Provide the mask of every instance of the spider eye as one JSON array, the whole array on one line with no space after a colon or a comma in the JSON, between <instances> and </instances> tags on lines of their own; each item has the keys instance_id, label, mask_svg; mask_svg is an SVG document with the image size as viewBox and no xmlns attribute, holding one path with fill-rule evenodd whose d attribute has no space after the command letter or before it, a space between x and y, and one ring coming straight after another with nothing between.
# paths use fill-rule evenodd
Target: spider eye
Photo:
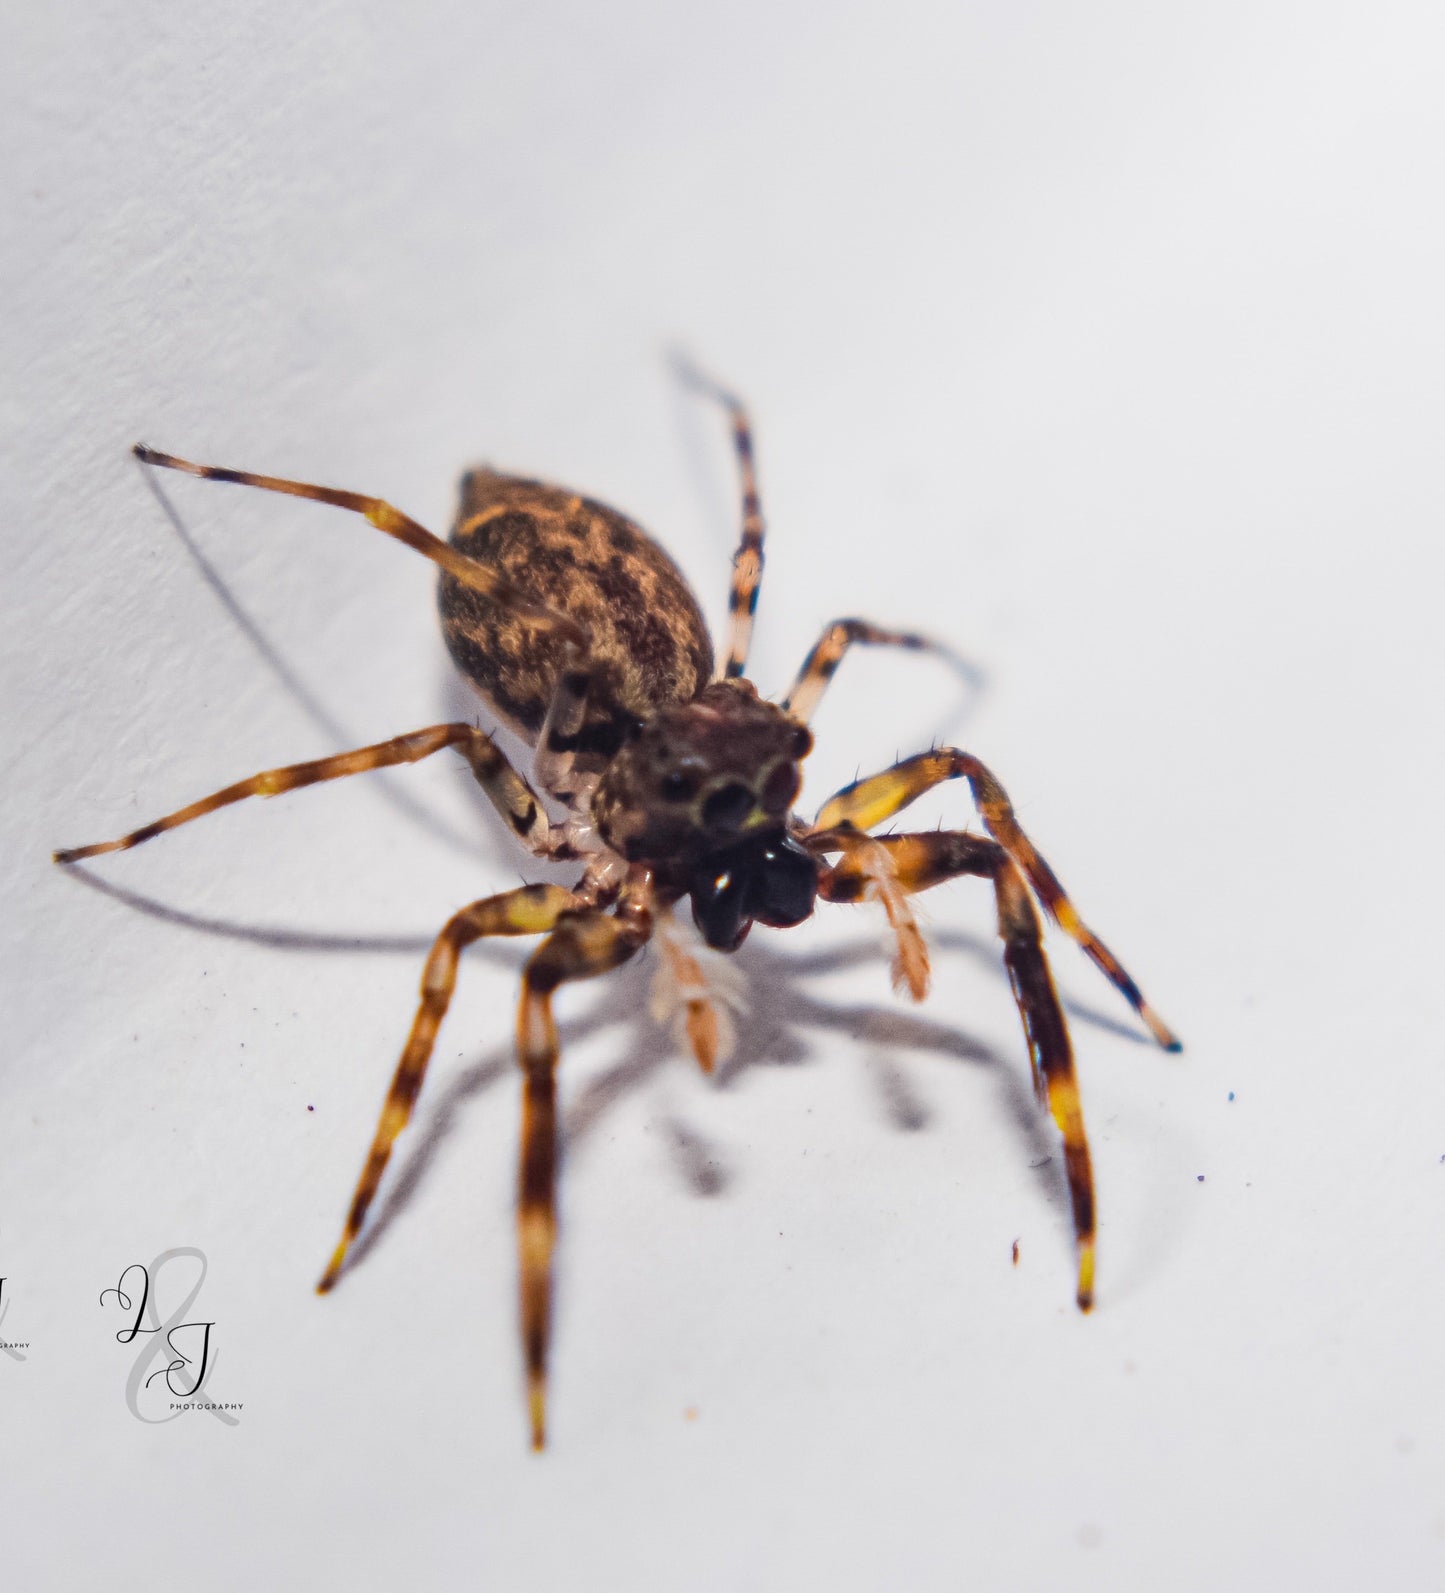
<instances>
[{"instance_id":1,"label":"spider eye","mask_svg":"<svg viewBox=\"0 0 1445 1593\"><path fill-rule=\"evenodd\" d=\"M774 815L786 813L799 792L800 776L795 764L785 761L777 764L769 774L763 787L761 795L762 805L767 812Z\"/></svg>"},{"instance_id":2,"label":"spider eye","mask_svg":"<svg viewBox=\"0 0 1445 1593\"><path fill-rule=\"evenodd\" d=\"M691 799L696 791L696 782L684 773L675 770L669 772L662 778L660 786L662 797L669 802L683 802Z\"/></svg>"},{"instance_id":3,"label":"spider eye","mask_svg":"<svg viewBox=\"0 0 1445 1593\"><path fill-rule=\"evenodd\" d=\"M814 743L814 739L810 730L805 726L799 726L794 735L793 757L798 760L806 757L812 750Z\"/></svg>"},{"instance_id":4,"label":"spider eye","mask_svg":"<svg viewBox=\"0 0 1445 1593\"><path fill-rule=\"evenodd\" d=\"M703 805L703 820L709 829L730 832L738 829L753 809L755 799L752 792L740 782L732 781L710 794Z\"/></svg>"}]
</instances>

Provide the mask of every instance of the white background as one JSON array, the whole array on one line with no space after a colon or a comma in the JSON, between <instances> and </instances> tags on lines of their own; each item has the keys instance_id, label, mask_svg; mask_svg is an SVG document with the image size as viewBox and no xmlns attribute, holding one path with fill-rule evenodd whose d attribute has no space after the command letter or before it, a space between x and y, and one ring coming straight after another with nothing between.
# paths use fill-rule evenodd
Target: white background
<instances>
[{"instance_id":1,"label":"white background","mask_svg":"<svg viewBox=\"0 0 1445 1593\"><path fill-rule=\"evenodd\" d=\"M7 1277L1 1365L6 1585L29 1588L1438 1588L1445 1579L1445 1092L1439 908L1445 25L1432 5L523 6L89 4L8 8L1 98L5 758L0 1273ZM663 538L720 621L737 514L726 428L666 367L680 343L752 401L771 536L753 674L779 693L824 621L852 612L944 636L989 675L981 695L935 659L852 655L820 710L805 802L936 737L965 742L1000 772L1035 840L1188 1046L1166 1058L1069 942L1050 938L1076 1039L1102 1212L1098 1311L1079 1317L1057 1138L1037 1114L983 888L964 882L925 899L937 988L921 1010L890 994L879 917L843 907L743 949L752 1005L734 1065L709 1084L641 1014L654 959L561 997L567 1141L549 1453L528 1453L514 1310L515 945L474 952L362 1260L327 1300L310 1291L333 1242L410 1016L424 948L448 913L524 870L455 759L240 808L67 875L48 851L108 837L243 775L477 710L448 673L426 565L340 511L139 469L130 444L381 493L444 531L459 469L478 460L568 483L623 507ZM127 1410L119 1309L97 1304L123 1267L181 1245L205 1251L217 1397L245 1404L235 1428L200 1413L145 1427ZM920 826L970 820L955 787L916 809ZM181 1262L160 1281L165 1313L184 1298Z\"/></svg>"}]
</instances>

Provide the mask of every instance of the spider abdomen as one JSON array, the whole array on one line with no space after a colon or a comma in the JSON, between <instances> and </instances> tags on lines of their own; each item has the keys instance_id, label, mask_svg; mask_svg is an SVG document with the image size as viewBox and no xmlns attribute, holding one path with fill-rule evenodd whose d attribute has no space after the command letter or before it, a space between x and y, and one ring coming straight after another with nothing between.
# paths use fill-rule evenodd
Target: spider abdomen
<instances>
[{"instance_id":1,"label":"spider abdomen","mask_svg":"<svg viewBox=\"0 0 1445 1593\"><path fill-rule=\"evenodd\" d=\"M528 597L576 621L589 632L591 687L579 749L610 756L630 728L666 705L692 700L712 675L712 647L700 609L683 576L664 551L634 523L605 505L556 487L483 469L463 477L459 515L449 541L461 552L501 574ZM444 573L440 581L439 600L446 646L461 671L502 718L534 745L568 654L548 625L497 603Z\"/></svg>"}]
</instances>

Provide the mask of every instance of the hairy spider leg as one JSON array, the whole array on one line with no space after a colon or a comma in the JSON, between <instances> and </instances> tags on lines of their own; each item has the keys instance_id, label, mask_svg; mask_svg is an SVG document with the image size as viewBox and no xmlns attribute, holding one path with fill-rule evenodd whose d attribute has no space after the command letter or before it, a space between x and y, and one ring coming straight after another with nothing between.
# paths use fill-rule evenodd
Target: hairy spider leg
<instances>
[{"instance_id":1,"label":"hairy spider leg","mask_svg":"<svg viewBox=\"0 0 1445 1593\"><path fill-rule=\"evenodd\" d=\"M892 768L844 787L822 806L814 828L821 833L848 823L865 831L891 817L927 791L946 780L966 778L986 827L1019 866L1052 917L1131 1003L1158 1042L1165 1050L1180 1051L1181 1043L1153 1009L1123 966L1082 920L1056 876L1020 828L1006 792L989 770L975 757L955 748L940 748L902 760Z\"/></svg>"},{"instance_id":2,"label":"hairy spider leg","mask_svg":"<svg viewBox=\"0 0 1445 1593\"><path fill-rule=\"evenodd\" d=\"M575 806L577 797L573 775L578 739L583 729L592 682L592 671L583 659L559 672L538 738L533 767L534 776L543 789L570 807Z\"/></svg>"},{"instance_id":3,"label":"hairy spider leg","mask_svg":"<svg viewBox=\"0 0 1445 1593\"><path fill-rule=\"evenodd\" d=\"M458 580L514 610L555 627L559 638L585 653L590 642L585 629L566 616L532 600L511 583L481 563L462 554L390 504L377 497L280 478L195 463L137 444L132 451L144 463L173 469L202 478L230 482L317 501L361 514L374 526L431 560Z\"/></svg>"},{"instance_id":4,"label":"hairy spider leg","mask_svg":"<svg viewBox=\"0 0 1445 1593\"><path fill-rule=\"evenodd\" d=\"M557 1114L555 1081L560 1047L550 998L560 984L601 974L630 958L649 937L652 922L646 901L624 895L615 917L588 910L564 917L526 964L518 1015L518 1055L524 1078L517 1211L521 1326L527 1377L532 1446L537 1451L545 1445L547 1360L551 1309L551 1259L556 1237Z\"/></svg>"},{"instance_id":5,"label":"hairy spider leg","mask_svg":"<svg viewBox=\"0 0 1445 1593\"><path fill-rule=\"evenodd\" d=\"M395 765L420 761L447 747L456 746L467 759L479 784L512 830L539 857L571 856L570 848L552 838L548 818L532 789L485 733L465 723L451 723L419 730L367 747L308 762L265 771L231 785L115 840L54 852L53 861L67 864L107 852L129 849L157 835L251 796L270 797L318 783Z\"/></svg>"},{"instance_id":6,"label":"hairy spider leg","mask_svg":"<svg viewBox=\"0 0 1445 1593\"><path fill-rule=\"evenodd\" d=\"M841 876L860 881L855 895L845 898L876 900L883 906L898 947L890 972L895 990L906 990L916 1002L926 999L930 977L930 961L927 947L907 897L910 888L900 880L893 856L881 840L848 825L832 831L815 831L803 837L806 845L816 856L833 851L842 851L847 867Z\"/></svg>"},{"instance_id":7,"label":"hairy spider leg","mask_svg":"<svg viewBox=\"0 0 1445 1593\"><path fill-rule=\"evenodd\" d=\"M1079 1263L1076 1303L1086 1312L1092 1306L1094 1281L1095 1213L1092 1171L1070 1039L1043 950L1039 920L1020 872L1006 850L996 842L962 832L937 832L880 837L872 843L889 854L899 886L914 893L963 874L993 879L1004 959L1029 1048L1036 1093L1049 1109L1063 1137ZM819 894L831 901L857 901L866 896L870 879L866 859L846 850L841 860L820 877Z\"/></svg>"},{"instance_id":8,"label":"hairy spider leg","mask_svg":"<svg viewBox=\"0 0 1445 1593\"><path fill-rule=\"evenodd\" d=\"M678 361L678 370L683 379L724 407L729 413L740 478L742 529L730 587L728 644L717 678L736 679L745 675L764 562L764 525L757 483L751 426L745 406L735 395L684 361Z\"/></svg>"},{"instance_id":9,"label":"hairy spider leg","mask_svg":"<svg viewBox=\"0 0 1445 1593\"><path fill-rule=\"evenodd\" d=\"M553 929L562 914L577 905L577 897L563 887L539 884L526 886L475 902L454 915L441 930L427 959L422 976L420 1004L386 1098L372 1144L357 1185L340 1240L317 1287L318 1294L328 1292L337 1280L350 1246L361 1229L388 1162L395 1139L407 1125L425 1076L437 1033L453 995L461 950L482 937L541 934Z\"/></svg>"},{"instance_id":10,"label":"hairy spider leg","mask_svg":"<svg viewBox=\"0 0 1445 1593\"><path fill-rule=\"evenodd\" d=\"M780 705L802 723L808 722L849 647L854 644L898 647L910 650L941 650L937 644L920 635L890 631L858 618L844 618L831 623L806 657L799 675Z\"/></svg>"},{"instance_id":11,"label":"hairy spider leg","mask_svg":"<svg viewBox=\"0 0 1445 1593\"><path fill-rule=\"evenodd\" d=\"M653 1018L662 1025L670 1021L676 1038L687 1045L704 1074L712 1074L718 1061L732 1054L735 1036L730 1007L740 1004L739 993L732 982L735 975L719 960L710 960L707 968L683 938L671 909L654 905L653 937L660 954L650 1005Z\"/></svg>"}]
</instances>

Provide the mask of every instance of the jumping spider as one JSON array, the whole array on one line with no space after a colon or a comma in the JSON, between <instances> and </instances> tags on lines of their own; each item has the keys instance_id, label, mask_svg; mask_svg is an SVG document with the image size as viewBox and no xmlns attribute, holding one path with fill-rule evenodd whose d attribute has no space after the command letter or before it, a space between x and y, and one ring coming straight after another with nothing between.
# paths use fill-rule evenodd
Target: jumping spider
<instances>
[{"instance_id":1,"label":"jumping spider","mask_svg":"<svg viewBox=\"0 0 1445 1593\"><path fill-rule=\"evenodd\" d=\"M810 917L816 900L881 902L897 940L894 983L923 998L930 964L907 898L957 875L985 876L994 887L1003 954L1029 1047L1036 1090L1062 1132L1079 1259L1077 1303L1091 1307L1095 1251L1092 1176L1068 1032L1045 958L1031 892L1132 1004L1162 1047L1179 1046L1116 958L1083 923L1050 868L1020 829L1002 785L973 755L947 746L913 756L837 792L810 822L791 811L812 739L807 723L850 644L926 648L926 639L848 618L827 626L780 705L764 701L744 675L763 565L763 528L748 418L739 400L707 384L730 415L742 486L742 532L731 587L727 653L719 670L697 601L669 557L638 526L607 506L550 485L479 469L463 477L459 517L446 544L382 499L187 461L137 445L142 462L348 508L441 566L440 611L449 653L494 713L536 749L531 783L513 768L489 735L465 722L432 726L367 748L254 775L116 840L55 853L61 864L127 848L226 805L458 749L503 820L537 857L582 865L574 886L530 884L473 902L444 925L424 966L420 1002L337 1246L317 1290L334 1286L418 1095L465 947L486 935L546 935L523 970L517 1037L523 1085L518 1211L521 1322L533 1447L542 1448L555 1220L557 1035L551 1001L557 986L615 968L657 936L690 1049L708 1072L726 1043L726 1014L671 919L684 897L708 947L733 952L755 923L786 928ZM964 777L991 839L959 831L869 835L932 786ZM537 790L566 815L553 817Z\"/></svg>"}]
</instances>

